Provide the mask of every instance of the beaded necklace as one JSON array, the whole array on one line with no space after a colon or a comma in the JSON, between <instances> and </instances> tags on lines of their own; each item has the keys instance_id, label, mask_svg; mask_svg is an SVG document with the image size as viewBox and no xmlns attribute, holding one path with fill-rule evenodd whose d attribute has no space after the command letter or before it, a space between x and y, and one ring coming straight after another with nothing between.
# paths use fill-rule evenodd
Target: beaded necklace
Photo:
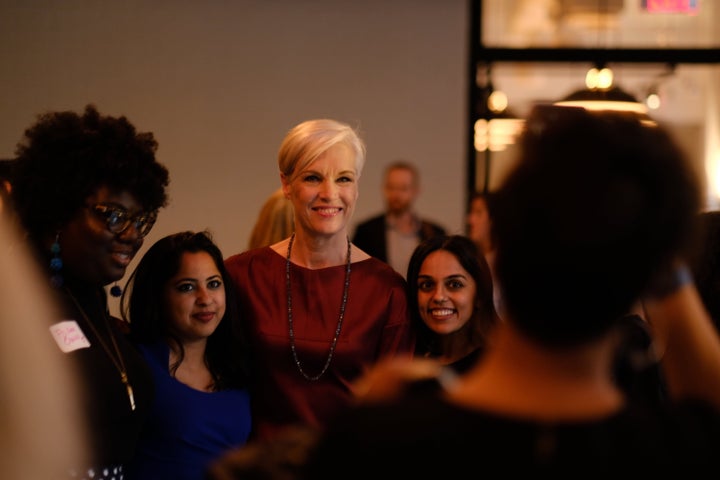
<instances>
[{"instance_id":1,"label":"beaded necklace","mask_svg":"<svg viewBox=\"0 0 720 480\"><path fill-rule=\"evenodd\" d=\"M295 236L294 232L290 238L286 258L286 281L289 336L291 349L294 361L299 371L304 378L311 381L317 381L328 369L332 359L342 327L346 305L350 280L351 264L351 241L347 238L347 252L345 277L343 294L337 326L329 350L327 359L321 371L316 375L312 376L307 374L302 367L296 350L294 330L293 325L290 266L291 251Z\"/></svg>"},{"instance_id":2,"label":"beaded necklace","mask_svg":"<svg viewBox=\"0 0 720 480\"><path fill-rule=\"evenodd\" d=\"M107 315L104 316L105 324L113 346L114 351L117 357L113 353L101 336L95 326L91 321L79 302L66 286L64 289L84 319L86 324L90 327L101 346L108 356L120 374L120 378L126 389L127 394L131 409L134 411L136 406L133 390L128 378L127 372L122 354L118 346L113 332L110 326Z\"/></svg>"}]
</instances>

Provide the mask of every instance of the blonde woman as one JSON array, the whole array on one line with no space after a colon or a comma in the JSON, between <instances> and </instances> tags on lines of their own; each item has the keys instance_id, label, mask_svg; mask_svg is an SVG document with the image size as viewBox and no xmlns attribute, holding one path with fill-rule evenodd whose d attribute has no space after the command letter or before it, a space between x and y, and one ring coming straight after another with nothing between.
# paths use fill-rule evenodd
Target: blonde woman
<instances>
[{"instance_id":1,"label":"blonde woman","mask_svg":"<svg viewBox=\"0 0 720 480\"><path fill-rule=\"evenodd\" d=\"M283 191L280 187L272 193L267 199L259 212L258 217L252 231L248 245L248 249L251 249L271 245L290 236L294 229L294 216L292 203L287 199Z\"/></svg>"},{"instance_id":2,"label":"blonde woman","mask_svg":"<svg viewBox=\"0 0 720 480\"><path fill-rule=\"evenodd\" d=\"M403 277L388 265L354 246L349 239L348 228L359 193L359 182L365 158L365 145L349 125L330 119L305 121L291 129L280 146L278 163L282 190L294 208L294 234L272 245L244 252L226 259L226 265L237 286L242 314L249 324L255 376L253 399L253 438L272 439L288 426L300 424L321 428L354 400L351 382L381 357L399 355L412 356L414 344Z\"/></svg>"}]
</instances>

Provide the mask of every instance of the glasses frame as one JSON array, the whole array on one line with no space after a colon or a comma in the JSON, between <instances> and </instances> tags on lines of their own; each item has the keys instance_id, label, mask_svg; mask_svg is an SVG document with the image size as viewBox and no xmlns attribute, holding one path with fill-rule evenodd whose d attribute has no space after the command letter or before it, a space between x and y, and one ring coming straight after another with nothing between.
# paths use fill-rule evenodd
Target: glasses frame
<instances>
[{"instance_id":1,"label":"glasses frame","mask_svg":"<svg viewBox=\"0 0 720 480\"><path fill-rule=\"evenodd\" d=\"M104 221L107 230L117 235L123 234L132 224L140 238L144 238L152 229L157 219L157 212L140 212L131 216L127 210L121 206L101 203L85 206L98 218Z\"/></svg>"}]
</instances>

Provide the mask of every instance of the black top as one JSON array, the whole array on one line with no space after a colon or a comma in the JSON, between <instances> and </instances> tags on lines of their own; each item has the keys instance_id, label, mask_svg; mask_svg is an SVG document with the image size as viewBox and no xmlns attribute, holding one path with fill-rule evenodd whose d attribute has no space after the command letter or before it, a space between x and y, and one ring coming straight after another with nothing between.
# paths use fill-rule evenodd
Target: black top
<instances>
[{"instance_id":1,"label":"black top","mask_svg":"<svg viewBox=\"0 0 720 480\"><path fill-rule=\"evenodd\" d=\"M661 410L629 407L610 417L589 421L547 423L504 416L485 411L469 409L447 402L438 391L430 392L414 393L395 403L384 405L365 405L343 414L328 428L307 464L307 479L337 479L340 471L343 479L396 478L480 478L481 474L499 472L508 479L521 472L539 472L575 478L599 477L612 478L605 474L619 472L666 473L683 466L684 474L710 466L716 466L720 444L720 414L708 406L698 403L686 403Z\"/></svg>"},{"instance_id":2,"label":"black top","mask_svg":"<svg viewBox=\"0 0 720 480\"><path fill-rule=\"evenodd\" d=\"M357 225L353 236L352 241L356 246L370 255L377 258L386 263L387 263L386 215L382 214L371 218ZM418 234L419 241L422 241L433 236L445 234L445 229L439 225L421 219Z\"/></svg>"},{"instance_id":3,"label":"black top","mask_svg":"<svg viewBox=\"0 0 720 480\"><path fill-rule=\"evenodd\" d=\"M154 396L154 385L150 371L141 355L120 330L115 320L109 316L105 291L100 287L71 282L66 279L66 286L78 302L113 355L117 358L109 333L108 325L112 330L121 353L137 409L131 409L127 388L121 380L119 371L98 340L96 335L63 287L58 290L64 310L63 320L75 320L90 344L88 348L78 348L67 353L75 362L81 385L81 411L88 423L90 452L92 456L91 465L78 467L79 472L92 466L123 465L132 458L142 425Z\"/></svg>"}]
</instances>

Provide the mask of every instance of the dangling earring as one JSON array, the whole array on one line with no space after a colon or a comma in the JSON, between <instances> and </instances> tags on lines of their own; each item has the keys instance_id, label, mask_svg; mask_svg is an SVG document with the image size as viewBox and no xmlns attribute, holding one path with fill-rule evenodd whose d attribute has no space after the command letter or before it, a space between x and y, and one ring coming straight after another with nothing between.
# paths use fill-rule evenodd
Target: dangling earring
<instances>
[{"instance_id":1,"label":"dangling earring","mask_svg":"<svg viewBox=\"0 0 720 480\"><path fill-rule=\"evenodd\" d=\"M63 264L60 254L61 249L60 247L59 240L60 232L57 232L55 239L50 248L50 250L53 256L50 261L50 271L52 272L50 282L53 287L58 288L62 286L64 282L61 272Z\"/></svg>"},{"instance_id":2,"label":"dangling earring","mask_svg":"<svg viewBox=\"0 0 720 480\"><path fill-rule=\"evenodd\" d=\"M121 287L117 283L111 287L110 292L111 296L115 297L119 297L122 295L123 291Z\"/></svg>"}]
</instances>

